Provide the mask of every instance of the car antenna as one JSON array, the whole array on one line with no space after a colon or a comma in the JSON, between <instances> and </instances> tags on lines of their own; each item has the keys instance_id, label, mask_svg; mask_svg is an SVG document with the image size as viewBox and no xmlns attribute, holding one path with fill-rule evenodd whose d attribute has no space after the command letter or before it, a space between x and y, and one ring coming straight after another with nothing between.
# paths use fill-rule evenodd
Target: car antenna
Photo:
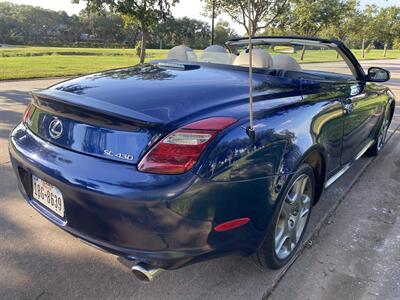
<instances>
[{"instance_id":1,"label":"car antenna","mask_svg":"<svg viewBox=\"0 0 400 300\"><path fill-rule=\"evenodd\" d=\"M248 29L249 43L248 47L249 55L249 127L246 128L246 132L250 139L253 141L255 140L255 132L253 124L253 55L252 34L252 15L251 10L252 6L251 4L251 0L248 0L249 22Z\"/></svg>"}]
</instances>

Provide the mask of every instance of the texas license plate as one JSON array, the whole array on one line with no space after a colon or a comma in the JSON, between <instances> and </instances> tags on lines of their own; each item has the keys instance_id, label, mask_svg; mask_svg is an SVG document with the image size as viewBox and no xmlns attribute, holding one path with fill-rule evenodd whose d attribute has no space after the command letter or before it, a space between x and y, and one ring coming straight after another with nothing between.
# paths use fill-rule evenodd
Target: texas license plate
<instances>
[{"instance_id":1,"label":"texas license plate","mask_svg":"<svg viewBox=\"0 0 400 300\"><path fill-rule=\"evenodd\" d=\"M59 216L64 217L64 203L62 194L60 190L56 187L37 177L33 175L32 177L33 187L33 198L55 213Z\"/></svg>"}]
</instances>

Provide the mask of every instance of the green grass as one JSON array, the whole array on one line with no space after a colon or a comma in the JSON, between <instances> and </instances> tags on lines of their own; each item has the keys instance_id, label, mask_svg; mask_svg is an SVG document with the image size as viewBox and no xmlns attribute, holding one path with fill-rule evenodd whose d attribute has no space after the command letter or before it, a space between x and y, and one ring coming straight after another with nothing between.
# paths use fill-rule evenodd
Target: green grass
<instances>
[{"instance_id":1,"label":"green grass","mask_svg":"<svg viewBox=\"0 0 400 300\"><path fill-rule=\"evenodd\" d=\"M39 47L0 49L0 80L15 79L21 79L47 77L52 77L73 76L87 74L114 68L132 66L139 63L139 59L135 54L135 50L131 49L107 49L85 48L61 48ZM165 58L167 50L148 50L146 61Z\"/></svg>"},{"instance_id":2,"label":"green grass","mask_svg":"<svg viewBox=\"0 0 400 300\"><path fill-rule=\"evenodd\" d=\"M78 48L40 47L18 47L14 48L0 49L0 80L51 77L73 76L86 74L115 68L132 66L138 63L139 59L135 54L135 50L131 49ZM330 50L307 50L304 59L302 63L336 61L336 54ZM166 57L167 50L147 50L147 61L155 59L162 59ZM383 50L370 50L366 55L365 59L383 59ZM386 58L400 58L400 50L389 50ZM361 60L361 50L354 50L356 57ZM299 61L301 52L291 55Z\"/></svg>"},{"instance_id":3,"label":"green grass","mask_svg":"<svg viewBox=\"0 0 400 300\"><path fill-rule=\"evenodd\" d=\"M133 57L83 56L40 56L38 57L24 57L0 58L0 78L4 80L9 79L22 79L29 78L52 77L57 77L88 74L103 70L134 65L138 63L138 59Z\"/></svg>"},{"instance_id":4,"label":"green grass","mask_svg":"<svg viewBox=\"0 0 400 300\"><path fill-rule=\"evenodd\" d=\"M383 50L375 50L377 49L371 50L367 53L365 53L365 58L362 58L362 50L356 49L352 50L352 51L355 55L357 59L361 60L365 59L366 60L388 59L391 59L400 58L400 50L396 49L397 50L388 50L387 53L386 57L387 58L383 57Z\"/></svg>"},{"instance_id":5,"label":"green grass","mask_svg":"<svg viewBox=\"0 0 400 300\"><path fill-rule=\"evenodd\" d=\"M83 56L81 55L94 56L135 56L135 49L129 49L123 48L119 49L97 48L78 48L56 47L18 47L14 48L8 48L4 49L0 48L0 57L24 57L37 56L60 55L76 55ZM149 50L148 55L152 56L156 55L157 56L164 54L168 51L166 50Z\"/></svg>"},{"instance_id":6,"label":"green grass","mask_svg":"<svg viewBox=\"0 0 400 300\"><path fill-rule=\"evenodd\" d=\"M298 51L294 54L289 54L294 58L300 63L330 62L339 61L343 59L337 57L337 52L334 50L306 50L303 61L300 60L301 56L301 51ZM362 50L352 50L353 54L355 55L357 59L362 60L370 60L387 59L400 58L400 50L388 50L386 57L383 57L383 50L376 50L374 49L365 54L365 58L362 58ZM273 55L278 55L278 53L270 53Z\"/></svg>"}]
</instances>

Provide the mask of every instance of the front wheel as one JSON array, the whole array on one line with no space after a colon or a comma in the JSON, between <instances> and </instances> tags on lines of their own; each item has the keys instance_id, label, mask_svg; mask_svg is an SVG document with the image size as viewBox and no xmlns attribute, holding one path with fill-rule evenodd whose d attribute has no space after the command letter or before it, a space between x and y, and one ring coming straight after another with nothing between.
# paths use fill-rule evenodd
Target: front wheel
<instances>
[{"instance_id":1,"label":"front wheel","mask_svg":"<svg viewBox=\"0 0 400 300\"><path fill-rule=\"evenodd\" d=\"M263 267L268 267L274 269L279 269L289 262L296 252L301 242L309 220L313 201L314 200L315 182L313 169L307 164L303 164L293 176L282 195L282 199L274 216L273 223L268 233L264 243L254 256L256 263Z\"/></svg>"},{"instance_id":2,"label":"front wheel","mask_svg":"<svg viewBox=\"0 0 400 300\"><path fill-rule=\"evenodd\" d=\"M387 141L388 130L390 125L390 109L387 109L384 115L383 119L382 124L379 131L374 143L368 151L369 156L376 156L380 153Z\"/></svg>"}]
</instances>

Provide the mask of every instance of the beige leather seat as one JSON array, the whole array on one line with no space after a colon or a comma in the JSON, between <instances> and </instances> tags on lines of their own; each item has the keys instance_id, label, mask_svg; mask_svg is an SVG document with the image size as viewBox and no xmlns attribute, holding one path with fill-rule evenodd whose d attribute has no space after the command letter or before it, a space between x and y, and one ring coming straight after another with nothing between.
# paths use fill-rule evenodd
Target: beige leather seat
<instances>
[{"instance_id":1,"label":"beige leather seat","mask_svg":"<svg viewBox=\"0 0 400 300\"><path fill-rule=\"evenodd\" d=\"M273 61L271 55L265 51L261 49L253 49L253 67L260 68L271 68L273 65ZM240 54L235 60L233 64L239 66L249 66L250 55L249 54L246 49L246 51L241 52Z\"/></svg>"},{"instance_id":2,"label":"beige leather seat","mask_svg":"<svg viewBox=\"0 0 400 300\"><path fill-rule=\"evenodd\" d=\"M167 59L171 60L190 61L197 61L197 56L194 51L190 48L184 45L180 45L173 48L168 52Z\"/></svg>"},{"instance_id":3,"label":"beige leather seat","mask_svg":"<svg viewBox=\"0 0 400 300\"><path fill-rule=\"evenodd\" d=\"M273 57L273 64L275 69L281 69L287 71L300 71L302 70L299 64L293 57L286 55L278 55Z\"/></svg>"},{"instance_id":4,"label":"beige leather seat","mask_svg":"<svg viewBox=\"0 0 400 300\"><path fill-rule=\"evenodd\" d=\"M223 64L231 64L233 60L232 56L223 46L217 45L214 45L207 47L202 54L199 59L199 61L204 62Z\"/></svg>"},{"instance_id":5,"label":"beige leather seat","mask_svg":"<svg viewBox=\"0 0 400 300\"><path fill-rule=\"evenodd\" d=\"M208 46L205 50L204 48L204 52L213 53L228 53L227 49L224 47L220 45L210 45L212 46Z\"/></svg>"}]
</instances>

